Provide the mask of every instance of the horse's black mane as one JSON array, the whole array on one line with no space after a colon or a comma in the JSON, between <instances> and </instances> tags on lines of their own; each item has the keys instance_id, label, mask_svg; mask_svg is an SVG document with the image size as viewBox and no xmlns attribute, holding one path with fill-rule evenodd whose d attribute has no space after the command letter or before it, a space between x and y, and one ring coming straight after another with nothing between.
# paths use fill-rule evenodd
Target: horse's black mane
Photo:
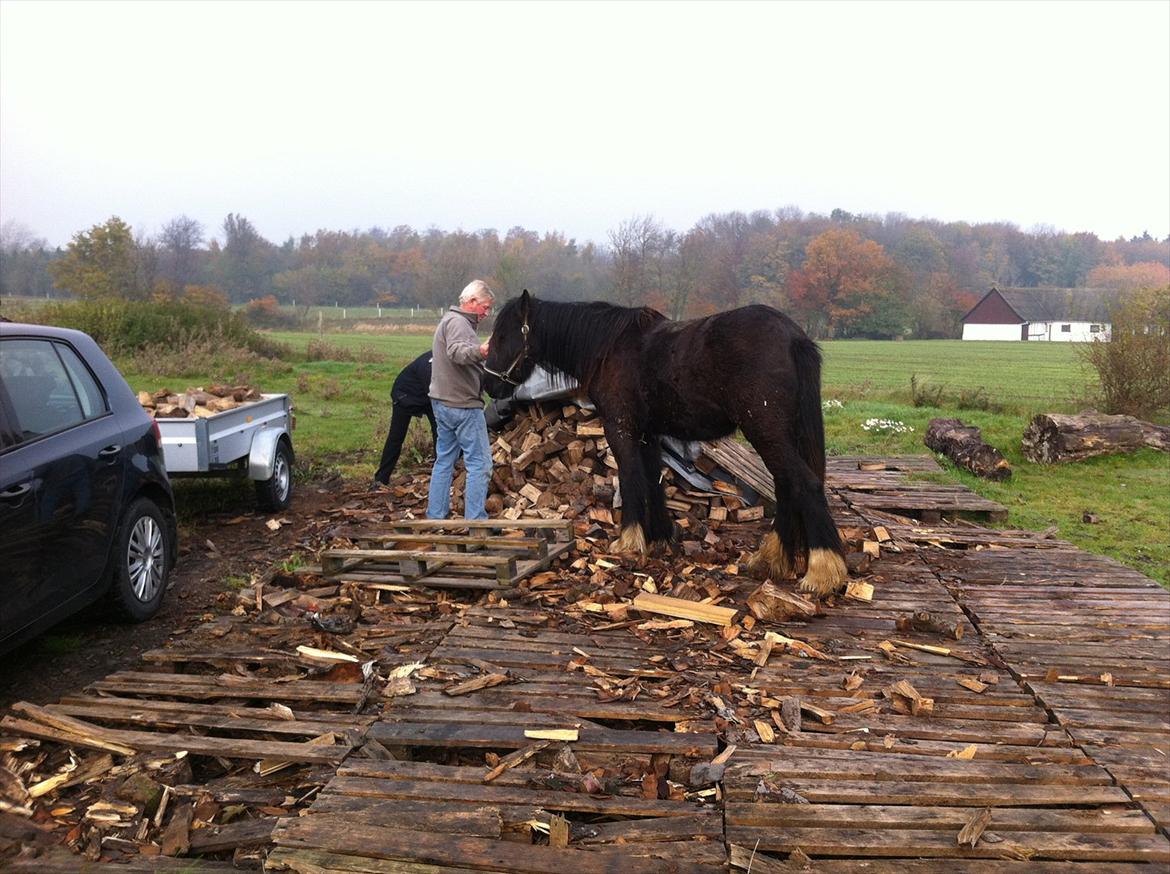
<instances>
[{"instance_id":1,"label":"horse's black mane","mask_svg":"<svg viewBox=\"0 0 1170 874\"><path fill-rule=\"evenodd\" d=\"M533 299L531 315L533 351L540 362L556 373L575 377L584 389L589 387L601 362L607 357L617 340L630 330L642 332L667 318L650 307L623 307L603 302L569 303ZM506 304L500 314L502 321L512 308L519 306L519 299L514 299Z\"/></svg>"}]
</instances>

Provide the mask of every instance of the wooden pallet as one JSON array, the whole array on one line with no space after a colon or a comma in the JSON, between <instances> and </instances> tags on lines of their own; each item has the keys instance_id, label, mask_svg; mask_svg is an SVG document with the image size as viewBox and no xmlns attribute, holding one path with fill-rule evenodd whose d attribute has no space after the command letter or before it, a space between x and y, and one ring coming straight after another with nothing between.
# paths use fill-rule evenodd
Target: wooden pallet
<instances>
[{"instance_id":1,"label":"wooden pallet","mask_svg":"<svg viewBox=\"0 0 1170 874\"><path fill-rule=\"evenodd\" d=\"M1119 861L1170 862L1170 844L1141 810L1128 806L1129 799L1101 766L1046 763L1038 766L874 752L834 752L783 749L753 749L729 767L725 780L727 842L772 853L802 852L812 857L975 858L1006 860ZM974 847L957 846L957 834L983 808L992 808L987 831ZM809 803L785 803L777 790L796 792Z\"/></svg>"},{"instance_id":2,"label":"wooden pallet","mask_svg":"<svg viewBox=\"0 0 1170 874\"><path fill-rule=\"evenodd\" d=\"M1170 828L1170 594L1142 575L1105 558L1063 548L1038 554L987 552L965 554L955 572L960 596L989 642L1088 755L1106 768L1163 829Z\"/></svg>"},{"instance_id":3,"label":"wooden pallet","mask_svg":"<svg viewBox=\"0 0 1170 874\"><path fill-rule=\"evenodd\" d=\"M351 536L361 544L361 548L325 550L321 555L321 574L329 579L367 584L482 589L509 588L528 576L548 567L552 561L574 547L572 523L566 520L521 520L515 521L454 519L450 520L407 520L391 523L386 530L378 532L353 532ZM525 536L507 537L493 535L490 531L501 528L519 530ZM466 535L442 533L453 530L468 530Z\"/></svg>"},{"instance_id":4,"label":"wooden pallet","mask_svg":"<svg viewBox=\"0 0 1170 874\"><path fill-rule=\"evenodd\" d=\"M582 768L602 767L640 775L659 766L674 777L717 755L717 738L709 731L686 731L696 714L651 703L600 700L590 673L572 668L576 663L611 677L660 677L665 673L651 661L658 653L631 635L617 632L577 633L561 631L557 615L535 610L477 607L468 611L426 661L435 672L450 674L446 684L421 678L418 693L391 701L366 735L393 753L395 761L348 760L305 816L278 829L268 868L310 872L321 867L364 869L374 858L427 866L427 871L560 871L567 865L586 871L725 871L722 819L714 805L646 796L640 782L631 782L627 792L593 795L579 791L548 770L563 743L541 742L539 733L569 729L577 736L569 744ZM485 752L506 753L531 750L532 760L487 780L488 765L446 764L443 760L482 761ZM554 814L571 818L566 848L533 844L532 833L549 824ZM450 694L462 675L493 670L509 681L466 694ZM612 727L610 721L657 725L658 729Z\"/></svg>"},{"instance_id":5,"label":"wooden pallet","mask_svg":"<svg viewBox=\"0 0 1170 874\"><path fill-rule=\"evenodd\" d=\"M273 836L277 847L269 857L267 870L316 871L323 869L449 872L474 870L561 874L565 871L617 874L623 872L690 872L705 874L726 870L721 818L714 805L626 796L597 796L541 786L534 771L511 770L485 784L485 768L410 762L357 762L343 766L304 817L284 821ZM534 830L547 829L555 814L572 817L568 847L535 846L529 837ZM399 860L407 866L381 869L369 860Z\"/></svg>"},{"instance_id":6,"label":"wooden pallet","mask_svg":"<svg viewBox=\"0 0 1170 874\"><path fill-rule=\"evenodd\" d=\"M839 490L848 503L863 512L869 509L885 510L911 516L929 524L939 523L943 516L968 515L993 521L1006 520L1008 513L1007 508L995 502L981 497L963 486L952 486L922 482L906 482L892 489L881 485L863 489L856 486Z\"/></svg>"}]
</instances>

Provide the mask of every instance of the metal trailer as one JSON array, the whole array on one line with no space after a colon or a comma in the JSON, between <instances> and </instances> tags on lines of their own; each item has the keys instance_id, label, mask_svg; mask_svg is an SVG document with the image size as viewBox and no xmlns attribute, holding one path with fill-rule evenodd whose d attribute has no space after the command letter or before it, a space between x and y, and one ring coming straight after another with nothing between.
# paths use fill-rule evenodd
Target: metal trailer
<instances>
[{"instance_id":1,"label":"metal trailer","mask_svg":"<svg viewBox=\"0 0 1170 874\"><path fill-rule=\"evenodd\" d=\"M264 510L277 511L288 508L292 492L292 468L294 457L291 436L293 422L290 397L286 394L262 394L262 399L203 418L157 419L167 471L171 478L207 475L244 475L255 482L258 503Z\"/></svg>"}]
</instances>

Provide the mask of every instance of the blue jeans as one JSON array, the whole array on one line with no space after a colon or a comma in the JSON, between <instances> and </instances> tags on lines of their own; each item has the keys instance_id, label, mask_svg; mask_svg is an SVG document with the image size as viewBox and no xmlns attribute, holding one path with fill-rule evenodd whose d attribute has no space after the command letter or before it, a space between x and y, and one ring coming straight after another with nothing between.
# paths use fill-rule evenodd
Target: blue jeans
<instances>
[{"instance_id":1,"label":"blue jeans","mask_svg":"<svg viewBox=\"0 0 1170 874\"><path fill-rule=\"evenodd\" d=\"M462 453L467 471L464 519L487 519L485 504L492 465L485 415L482 407L467 409L451 407L432 399L432 405L437 425L436 459L432 473L428 498L427 519L446 519L450 510L450 491L456 460Z\"/></svg>"}]
</instances>

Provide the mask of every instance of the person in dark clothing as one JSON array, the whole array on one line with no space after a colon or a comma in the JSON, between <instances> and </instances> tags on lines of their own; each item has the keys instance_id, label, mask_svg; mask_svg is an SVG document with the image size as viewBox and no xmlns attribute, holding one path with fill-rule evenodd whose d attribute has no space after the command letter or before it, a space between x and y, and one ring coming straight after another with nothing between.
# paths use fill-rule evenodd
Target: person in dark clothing
<instances>
[{"instance_id":1,"label":"person in dark clothing","mask_svg":"<svg viewBox=\"0 0 1170 874\"><path fill-rule=\"evenodd\" d=\"M389 428L378 469L374 476L374 487L387 484L397 463L412 418L425 416L429 422L433 443L436 438L436 423L429 396L429 390L432 374L432 351L428 350L404 368L394 381L391 394L392 414Z\"/></svg>"}]
</instances>

